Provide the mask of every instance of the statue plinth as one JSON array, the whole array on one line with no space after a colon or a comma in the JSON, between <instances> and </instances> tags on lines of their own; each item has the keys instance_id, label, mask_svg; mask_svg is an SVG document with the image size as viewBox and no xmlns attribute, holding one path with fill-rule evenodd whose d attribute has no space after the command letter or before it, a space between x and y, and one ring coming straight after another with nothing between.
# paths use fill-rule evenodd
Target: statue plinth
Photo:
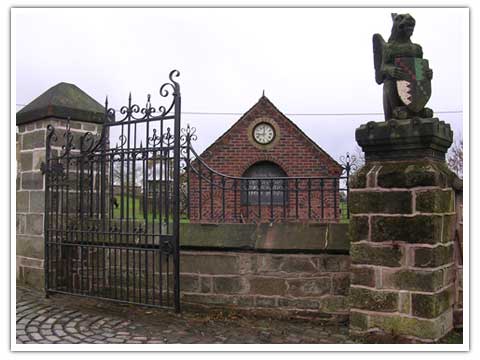
<instances>
[{"instance_id":1,"label":"statue plinth","mask_svg":"<svg viewBox=\"0 0 480 360\"><path fill-rule=\"evenodd\" d=\"M449 124L436 118L414 118L402 120L393 120L378 122L369 122L356 129L355 137L357 142L361 147L365 154L365 158L367 162L381 160L401 160L428 159L444 161L446 153L453 141L453 133Z\"/></svg>"}]
</instances>

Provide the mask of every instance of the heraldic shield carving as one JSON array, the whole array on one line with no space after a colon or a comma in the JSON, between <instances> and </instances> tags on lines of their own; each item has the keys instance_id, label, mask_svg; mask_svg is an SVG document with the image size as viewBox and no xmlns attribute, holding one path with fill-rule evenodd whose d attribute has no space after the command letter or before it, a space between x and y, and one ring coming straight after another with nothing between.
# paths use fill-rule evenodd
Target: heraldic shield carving
<instances>
[{"instance_id":1,"label":"heraldic shield carving","mask_svg":"<svg viewBox=\"0 0 480 360\"><path fill-rule=\"evenodd\" d=\"M396 83L398 94L402 102L406 105L408 109L416 113L420 111L424 108L431 96L431 81L425 74L429 67L428 60L422 58L412 57L397 57L395 60L395 65L401 69L405 75L405 79L400 80L396 80Z\"/></svg>"}]
</instances>

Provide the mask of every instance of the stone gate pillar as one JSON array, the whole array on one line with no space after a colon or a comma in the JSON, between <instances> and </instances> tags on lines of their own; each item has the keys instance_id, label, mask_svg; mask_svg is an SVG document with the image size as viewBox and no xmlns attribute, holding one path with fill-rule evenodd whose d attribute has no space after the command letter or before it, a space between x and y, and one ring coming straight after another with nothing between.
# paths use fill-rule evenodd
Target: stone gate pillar
<instances>
[{"instance_id":1,"label":"stone gate pillar","mask_svg":"<svg viewBox=\"0 0 480 360\"><path fill-rule=\"evenodd\" d=\"M49 124L54 126L59 137L63 134L67 123L66 119L70 119L69 123L73 135L81 135L88 131L98 135L101 131L104 115L104 107L75 85L66 83L59 83L45 92L23 108L16 115L17 132L16 137L16 163L17 167L16 188L16 275L17 283L42 289L44 285L44 217L45 181L39 166L45 161L46 129Z\"/></svg>"},{"instance_id":2,"label":"stone gate pillar","mask_svg":"<svg viewBox=\"0 0 480 360\"><path fill-rule=\"evenodd\" d=\"M454 260L453 233L455 225L455 209L453 185L457 178L447 167L444 156L454 137L449 125L435 118L427 119L415 118L403 120L391 120L384 122L370 122L356 129L356 140L365 153L366 163L351 180L351 189L349 202L352 215L350 225L352 271L350 293L351 314L350 319L351 334L365 334L369 332L377 332L413 338L423 341L436 341L452 329L454 293Z\"/></svg>"}]
</instances>

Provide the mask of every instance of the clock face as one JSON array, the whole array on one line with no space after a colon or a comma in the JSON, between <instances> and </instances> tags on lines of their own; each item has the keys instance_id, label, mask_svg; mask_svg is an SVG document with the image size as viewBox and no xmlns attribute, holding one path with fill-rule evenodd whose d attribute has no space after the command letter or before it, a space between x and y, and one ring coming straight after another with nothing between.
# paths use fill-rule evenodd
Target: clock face
<instances>
[{"instance_id":1,"label":"clock face","mask_svg":"<svg viewBox=\"0 0 480 360\"><path fill-rule=\"evenodd\" d=\"M263 145L268 144L274 140L275 136L275 131L273 127L269 124L267 123L260 123L254 128L253 133L254 140Z\"/></svg>"}]
</instances>

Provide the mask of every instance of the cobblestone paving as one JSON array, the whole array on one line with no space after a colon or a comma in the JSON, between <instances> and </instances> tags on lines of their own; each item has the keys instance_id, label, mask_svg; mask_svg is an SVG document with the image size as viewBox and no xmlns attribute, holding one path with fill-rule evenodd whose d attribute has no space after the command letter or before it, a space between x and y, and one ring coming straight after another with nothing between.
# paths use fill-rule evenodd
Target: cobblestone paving
<instances>
[{"instance_id":1,"label":"cobblestone paving","mask_svg":"<svg viewBox=\"0 0 480 360\"><path fill-rule=\"evenodd\" d=\"M42 293L22 288L17 288L16 319L16 343L34 344L112 344L181 343L188 344L199 343L258 343L312 343L316 344L335 343L353 343L348 337L348 328L344 326L323 325L319 322L300 320L284 320L265 318L249 318L236 314L217 311L193 311L185 309L180 316L171 311L152 309L139 306L114 304L110 302L59 295L55 295L46 300Z\"/></svg>"}]
</instances>

